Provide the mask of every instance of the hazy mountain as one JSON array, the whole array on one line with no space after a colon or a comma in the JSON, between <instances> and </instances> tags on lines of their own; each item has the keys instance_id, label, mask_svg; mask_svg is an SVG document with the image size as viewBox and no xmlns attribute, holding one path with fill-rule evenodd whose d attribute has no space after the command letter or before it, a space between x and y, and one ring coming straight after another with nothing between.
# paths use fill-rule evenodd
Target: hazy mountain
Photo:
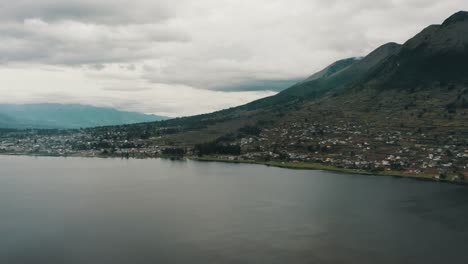
<instances>
[{"instance_id":1,"label":"hazy mountain","mask_svg":"<svg viewBox=\"0 0 468 264\"><path fill-rule=\"evenodd\" d=\"M293 85L301 81L301 79L288 79L284 80L261 80L247 81L239 83L240 84L222 86L218 87L214 87L213 90L226 91L276 91L278 92L284 90Z\"/></svg>"},{"instance_id":2,"label":"hazy mountain","mask_svg":"<svg viewBox=\"0 0 468 264\"><path fill-rule=\"evenodd\" d=\"M332 91L335 92L348 87L354 84L366 75L368 71L387 58L393 55L399 51L401 45L394 43L388 43L378 48L360 60L352 60L348 65L344 64L345 67L339 68L330 74L326 74L318 78L308 79L303 82L299 83L284 91L282 93L292 96L307 97L316 98ZM341 61L333 63L332 66L340 62Z\"/></svg>"},{"instance_id":3,"label":"hazy mountain","mask_svg":"<svg viewBox=\"0 0 468 264\"><path fill-rule=\"evenodd\" d=\"M306 79L297 83L303 83L323 78L327 78L341 71L346 69L356 62L357 61L361 59L362 58L358 58L352 57L354 58L350 58L337 61L333 63L324 69L316 73L315 73Z\"/></svg>"},{"instance_id":4,"label":"hazy mountain","mask_svg":"<svg viewBox=\"0 0 468 264\"><path fill-rule=\"evenodd\" d=\"M112 108L95 107L91 106L75 104L0 104L0 128L80 128L100 126L117 125L157 121L168 119L165 117L153 115L148 115L140 113L120 111Z\"/></svg>"},{"instance_id":5,"label":"hazy mountain","mask_svg":"<svg viewBox=\"0 0 468 264\"><path fill-rule=\"evenodd\" d=\"M310 100L315 100L327 94L335 94L352 86L365 77L368 72L382 61L395 54L400 50L401 45L394 43L388 43L378 48L363 58L351 58L338 61L330 65L306 79L293 85L287 89L282 91L276 95L255 101L240 107L240 108L252 110L257 109L264 109L270 107L277 107L280 105L293 103L297 101Z\"/></svg>"}]
</instances>

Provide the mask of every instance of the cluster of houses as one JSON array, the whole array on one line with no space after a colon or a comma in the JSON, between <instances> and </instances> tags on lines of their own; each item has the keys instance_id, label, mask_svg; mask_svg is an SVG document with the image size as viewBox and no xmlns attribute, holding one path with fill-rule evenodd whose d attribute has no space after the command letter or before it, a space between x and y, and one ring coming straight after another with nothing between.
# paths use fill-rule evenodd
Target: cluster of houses
<instances>
[{"instance_id":1,"label":"cluster of houses","mask_svg":"<svg viewBox=\"0 0 468 264\"><path fill-rule=\"evenodd\" d=\"M346 122L338 122L334 124L299 122L287 122L268 128L263 128L258 135L249 135L238 139L230 144L238 144L241 148L241 154L236 156L226 156L222 158L233 160L254 160L268 161L272 160L293 162L320 163L341 168L356 169L371 171L399 171L405 173L434 175L456 179L468 180L468 149L466 139L461 136L451 135L436 139L432 135L419 133L402 129L381 129L358 123ZM152 137L144 138L130 137L116 128L103 133L97 133L92 130L79 130L69 133L38 134L35 130L4 132L0 132L0 153L73 156L155 157L162 156L167 148L173 148L178 146L164 146L154 142L161 142ZM193 148L184 146L184 154L189 155L197 155Z\"/></svg>"},{"instance_id":2,"label":"cluster of houses","mask_svg":"<svg viewBox=\"0 0 468 264\"><path fill-rule=\"evenodd\" d=\"M56 156L87 156L91 157L96 156L134 157L155 157L161 155L163 148L152 144L148 144L145 140L139 139L128 140L126 139L110 139L106 137L101 137L84 131L80 131L75 133L69 133L45 135L39 135L33 130L19 131L4 133L0 133L0 153L7 154L41 155Z\"/></svg>"},{"instance_id":3,"label":"cluster of houses","mask_svg":"<svg viewBox=\"0 0 468 264\"><path fill-rule=\"evenodd\" d=\"M436 140L430 135L418 134L409 131L394 129L378 129L359 124L342 122L332 125L326 125L317 123L309 124L302 122L292 122L287 124L268 129L263 129L259 136L252 136L239 140L244 153L243 159L286 159L292 162L318 162L342 168L357 169L372 171L399 171L403 173L434 175L438 177L450 177L455 180L460 179L468 179L468 145L465 138L461 137L449 136Z\"/></svg>"}]
</instances>

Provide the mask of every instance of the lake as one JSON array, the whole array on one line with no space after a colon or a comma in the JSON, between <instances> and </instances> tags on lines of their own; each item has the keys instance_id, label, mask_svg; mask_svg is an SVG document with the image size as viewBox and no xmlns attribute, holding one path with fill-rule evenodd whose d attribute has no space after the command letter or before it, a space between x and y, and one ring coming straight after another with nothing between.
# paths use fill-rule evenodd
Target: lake
<instances>
[{"instance_id":1,"label":"lake","mask_svg":"<svg viewBox=\"0 0 468 264\"><path fill-rule=\"evenodd\" d=\"M320 171L292 170L255 165L154 159L141 160L137 159L61 158L44 157L0 156L0 263L15 264L44 263L99 264L194 263L434 263L468 263L468 187L400 178L341 174Z\"/></svg>"}]
</instances>

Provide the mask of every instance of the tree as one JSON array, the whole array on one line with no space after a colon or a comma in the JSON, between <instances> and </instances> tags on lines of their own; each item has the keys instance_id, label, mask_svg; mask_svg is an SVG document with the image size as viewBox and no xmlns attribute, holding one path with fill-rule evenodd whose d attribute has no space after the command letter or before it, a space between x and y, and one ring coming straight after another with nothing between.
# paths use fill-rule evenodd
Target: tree
<instances>
[{"instance_id":1,"label":"tree","mask_svg":"<svg viewBox=\"0 0 468 264\"><path fill-rule=\"evenodd\" d=\"M162 154L164 155L175 156L183 156L186 152L184 148L166 148L162 150Z\"/></svg>"},{"instance_id":2,"label":"tree","mask_svg":"<svg viewBox=\"0 0 468 264\"><path fill-rule=\"evenodd\" d=\"M215 142L212 142L200 144L195 145L195 150L200 156L205 155L215 154L232 155L240 155L241 151L241 149L239 145L235 144L224 144L219 142L213 141Z\"/></svg>"}]
</instances>

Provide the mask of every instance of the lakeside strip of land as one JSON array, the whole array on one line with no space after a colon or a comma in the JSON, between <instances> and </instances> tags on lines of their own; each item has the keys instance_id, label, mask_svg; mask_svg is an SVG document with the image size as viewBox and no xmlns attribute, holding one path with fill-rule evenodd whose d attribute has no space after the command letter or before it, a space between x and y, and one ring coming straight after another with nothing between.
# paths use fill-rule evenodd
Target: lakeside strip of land
<instances>
[{"instance_id":1,"label":"lakeside strip of land","mask_svg":"<svg viewBox=\"0 0 468 264\"><path fill-rule=\"evenodd\" d=\"M385 176L398 177L409 178L428 181L432 181L452 183L459 184L468 185L468 182L456 181L452 181L450 180L437 178L438 175L432 174L413 174L396 171L391 171L373 172L364 170L354 169L341 168L333 166L317 163L286 162L278 161L266 161L244 160L232 160L215 157L188 157L189 159L197 161L208 162L240 163L243 164L253 164L269 166L283 168L288 169L311 170L319 170L328 171L346 174L354 174L374 176Z\"/></svg>"},{"instance_id":2,"label":"lakeside strip of land","mask_svg":"<svg viewBox=\"0 0 468 264\"><path fill-rule=\"evenodd\" d=\"M397 171L389 170L378 172L374 172L363 170L355 169L341 168L324 164L316 163L289 162L281 161L269 161L247 160L234 160L213 156L172 156L162 155L160 156L151 157L143 156L134 156L128 158L143 159L159 158L164 159L187 159L202 162L220 162L225 163L248 164L262 165L287 169L304 170L318 170L334 172L346 174L355 174L373 176L386 176L404 178L408 178L427 181L440 182L463 185L468 185L468 182L464 181L455 181L447 179L442 179L437 176L439 175L431 174L414 174ZM124 158L124 157L108 155L79 155L81 154L73 155L39 154L34 153L0 153L0 155L9 156L24 156L47 157L71 157L94 158Z\"/></svg>"}]
</instances>

